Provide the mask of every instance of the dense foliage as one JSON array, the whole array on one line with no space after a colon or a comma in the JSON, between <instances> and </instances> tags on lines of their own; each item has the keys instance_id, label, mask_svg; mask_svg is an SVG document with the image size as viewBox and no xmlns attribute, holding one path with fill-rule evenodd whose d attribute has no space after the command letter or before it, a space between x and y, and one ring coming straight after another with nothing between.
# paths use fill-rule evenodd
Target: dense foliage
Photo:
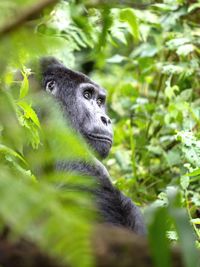
<instances>
[{"instance_id":1,"label":"dense foliage","mask_svg":"<svg viewBox=\"0 0 200 267\"><path fill-rule=\"evenodd\" d=\"M89 75L108 90L108 111L113 119L115 140L109 159L105 160L114 183L144 209L145 218L149 227L149 238L156 266L170 266L168 243L179 242L184 252L184 258L187 267L197 266L195 244L199 249L200 231L200 134L200 82L199 62L200 52L200 1L179 0L147 1L61 1L55 6L46 8L41 14L33 14L19 24L11 24L10 19L14 22L37 4L35 0L1 0L0 5L1 10L0 49L1 60L0 73L1 88L0 93L0 187L1 195L0 218L1 228L6 224L11 225L14 237L22 234L30 237L44 248L64 259L70 261L76 266L85 266L91 263L89 243L89 236L94 215L91 198L87 194L70 192L60 185L68 183L68 188L77 183L86 183L91 186L90 179L86 180L81 177L71 177L54 171L52 166L55 159L75 158L85 157L85 148L60 118L58 109L39 91L33 90L28 78L31 74L30 62L37 60L43 55L53 55L61 59L65 65L81 71ZM36 117L37 106L47 111L48 116ZM16 81L16 69L21 70L21 81Z\"/></svg>"}]
</instances>

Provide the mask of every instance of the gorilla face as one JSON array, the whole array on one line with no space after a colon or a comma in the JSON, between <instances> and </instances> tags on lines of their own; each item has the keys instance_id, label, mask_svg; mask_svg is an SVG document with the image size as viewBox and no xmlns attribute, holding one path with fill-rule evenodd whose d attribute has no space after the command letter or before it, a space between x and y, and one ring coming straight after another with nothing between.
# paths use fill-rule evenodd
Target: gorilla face
<instances>
[{"instance_id":1,"label":"gorilla face","mask_svg":"<svg viewBox=\"0 0 200 267\"><path fill-rule=\"evenodd\" d=\"M106 98L106 94L105 90L95 83L82 73L71 71L73 70L68 69L59 62L53 58L44 58L41 62L43 86L46 90L55 96L61 104L62 108L73 128L79 132L85 139L90 146L103 158L107 156L112 145L113 136L112 129L111 120L106 114L105 106Z\"/></svg>"},{"instance_id":2,"label":"gorilla face","mask_svg":"<svg viewBox=\"0 0 200 267\"><path fill-rule=\"evenodd\" d=\"M77 97L76 95L77 103L77 109L79 110L79 114L82 114L81 119L79 122L81 134L85 137L87 141L102 157L106 157L108 154L112 145L112 137L113 139L111 122L110 118L106 115L105 111L105 107L106 95L105 90L94 84L90 83L82 83L79 87L77 91Z\"/></svg>"}]
</instances>

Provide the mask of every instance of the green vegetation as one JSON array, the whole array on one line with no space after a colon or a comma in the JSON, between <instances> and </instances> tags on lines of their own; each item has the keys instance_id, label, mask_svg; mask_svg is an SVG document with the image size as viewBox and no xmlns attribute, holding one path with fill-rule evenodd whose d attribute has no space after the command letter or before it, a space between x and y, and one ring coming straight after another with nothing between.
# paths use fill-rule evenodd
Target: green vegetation
<instances>
[{"instance_id":1,"label":"green vegetation","mask_svg":"<svg viewBox=\"0 0 200 267\"><path fill-rule=\"evenodd\" d=\"M53 55L61 59L66 66L85 72L93 79L108 90L108 111L114 122L114 144L109 158L104 161L116 186L133 199L143 210L149 230L149 239L156 266L170 266L170 258L168 248L170 243L179 243L183 251L184 259L187 267L197 267L196 248L200 249L200 78L200 1L173 0L157 1L60 1L54 6L49 6L40 12L35 12L35 6L44 1L22 0L0 0L0 39L0 85L0 191L1 195L0 216L0 227L4 228L5 223L12 227L13 238L23 235L32 239L45 250L76 266L92 266L89 242L89 237L94 218L93 203L90 196L65 189L58 185L66 184L70 186L86 183L92 187L90 179L70 176L53 170L54 159L78 158L84 157L86 148L61 119L58 108L38 90L33 90L28 78L31 74L30 63L45 55ZM49 112L39 119L36 114L37 106ZM22 75L21 81L16 81L16 70L20 70Z\"/></svg>"}]
</instances>

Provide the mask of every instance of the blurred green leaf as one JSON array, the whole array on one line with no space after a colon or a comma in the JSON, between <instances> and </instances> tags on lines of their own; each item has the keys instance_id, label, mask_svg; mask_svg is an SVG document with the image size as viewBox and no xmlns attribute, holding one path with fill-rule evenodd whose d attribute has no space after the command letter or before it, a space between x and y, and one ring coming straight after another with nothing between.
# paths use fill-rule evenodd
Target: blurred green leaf
<instances>
[{"instance_id":1,"label":"blurred green leaf","mask_svg":"<svg viewBox=\"0 0 200 267\"><path fill-rule=\"evenodd\" d=\"M38 119L37 115L33 109L30 107L32 106L23 101L18 101L17 104L19 107L23 109L24 113L24 118L29 119L30 119L34 122L36 126L40 128L40 123Z\"/></svg>"},{"instance_id":2,"label":"blurred green leaf","mask_svg":"<svg viewBox=\"0 0 200 267\"><path fill-rule=\"evenodd\" d=\"M28 70L26 70L22 72L23 78L23 79L20 89L20 98L24 98L28 93L29 87L28 75L30 74Z\"/></svg>"},{"instance_id":3,"label":"blurred green leaf","mask_svg":"<svg viewBox=\"0 0 200 267\"><path fill-rule=\"evenodd\" d=\"M186 190L188 188L190 181L189 176L183 175L185 176L181 176L180 180L181 178L180 183L181 185L184 190Z\"/></svg>"},{"instance_id":4,"label":"blurred green leaf","mask_svg":"<svg viewBox=\"0 0 200 267\"><path fill-rule=\"evenodd\" d=\"M149 239L150 249L152 253L154 260L155 266L159 267L161 262L163 267L167 267L171 266L171 261L169 249L169 243L166 236L167 224L167 216L166 209L164 208L160 208L155 212L153 220L149 227Z\"/></svg>"},{"instance_id":5,"label":"blurred green leaf","mask_svg":"<svg viewBox=\"0 0 200 267\"><path fill-rule=\"evenodd\" d=\"M130 28L132 34L136 41L138 41L140 38L138 23L137 18L135 14L133 9L129 8L125 8L127 9L122 9L120 13L120 17L121 21L127 22Z\"/></svg>"},{"instance_id":6,"label":"blurred green leaf","mask_svg":"<svg viewBox=\"0 0 200 267\"><path fill-rule=\"evenodd\" d=\"M189 223L188 216L186 213L185 209L181 209L180 206L180 197L179 193L176 188L170 187L169 187L167 191L168 196L169 200L169 210L172 217L175 223L177 231L179 238L181 248L183 252L183 258L186 266L189 267L195 267L199 266L200 261L199 254L196 249L195 244L195 240L191 226Z\"/></svg>"}]
</instances>

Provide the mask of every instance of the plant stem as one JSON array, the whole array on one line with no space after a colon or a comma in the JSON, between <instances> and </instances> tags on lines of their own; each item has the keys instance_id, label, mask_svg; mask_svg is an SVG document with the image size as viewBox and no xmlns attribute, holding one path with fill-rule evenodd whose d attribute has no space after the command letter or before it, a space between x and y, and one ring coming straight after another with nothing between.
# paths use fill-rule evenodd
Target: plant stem
<instances>
[{"instance_id":1,"label":"plant stem","mask_svg":"<svg viewBox=\"0 0 200 267\"><path fill-rule=\"evenodd\" d=\"M188 193L186 189L184 193L184 194L186 201L186 207L189 218L191 223L198 238L200 241L200 234L195 224L195 223L192 222L192 217L190 211L189 202L188 197Z\"/></svg>"}]
</instances>

